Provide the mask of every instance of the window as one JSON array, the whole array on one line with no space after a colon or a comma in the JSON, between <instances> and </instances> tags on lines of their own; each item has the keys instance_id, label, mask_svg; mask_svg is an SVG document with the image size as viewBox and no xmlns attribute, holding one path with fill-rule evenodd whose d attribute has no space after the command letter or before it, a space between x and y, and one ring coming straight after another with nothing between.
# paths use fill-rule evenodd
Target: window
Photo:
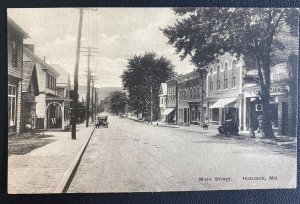
<instances>
[{"instance_id":1,"label":"window","mask_svg":"<svg viewBox=\"0 0 300 204\"><path fill-rule=\"evenodd\" d=\"M232 61L232 88L235 88L236 86L236 72L235 74L236 70L237 61L238 60L234 59Z\"/></svg>"},{"instance_id":2,"label":"window","mask_svg":"<svg viewBox=\"0 0 300 204\"><path fill-rule=\"evenodd\" d=\"M16 120L16 86L8 85L8 123L10 124L8 124L11 128L11 126L15 126Z\"/></svg>"},{"instance_id":3,"label":"window","mask_svg":"<svg viewBox=\"0 0 300 204\"><path fill-rule=\"evenodd\" d=\"M47 88L54 90L56 90L56 78L52 76L49 74L47 74Z\"/></svg>"},{"instance_id":4,"label":"window","mask_svg":"<svg viewBox=\"0 0 300 204\"><path fill-rule=\"evenodd\" d=\"M236 86L236 77L233 77L232 82L232 88L235 88Z\"/></svg>"},{"instance_id":5,"label":"window","mask_svg":"<svg viewBox=\"0 0 300 204\"><path fill-rule=\"evenodd\" d=\"M228 87L228 81L227 77L228 67L228 62L226 61L224 65L224 89L227 89Z\"/></svg>"},{"instance_id":6,"label":"window","mask_svg":"<svg viewBox=\"0 0 300 204\"><path fill-rule=\"evenodd\" d=\"M220 90L220 70L221 66L219 65L218 64L217 71L217 90Z\"/></svg>"},{"instance_id":7,"label":"window","mask_svg":"<svg viewBox=\"0 0 300 204\"><path fill-rule=\"evenodd\" d=\"M224 88L227 89L228 87L228 80L229 79L225 78L224 83Z\"/></svg>"},{"instance_id":8,"label":"window","mask_svg":"<svg viewBox=\"0 0 300 204\"><path fill-rule=\"evenodd\" d=\"M12 41L12 63L13 67L17 67L17 57L18 59L17 52L17 45L16 41Z\"/></svg>"},{"instance_id":9,"label":"window","mask_svg":"<svg viewBox=\"0 0 300 204\"><path fill-rule=\"evenodd\" d=\"M213 82L211 80L210 85L210 91L213 91Z\"/></svg>"}]
</instances>

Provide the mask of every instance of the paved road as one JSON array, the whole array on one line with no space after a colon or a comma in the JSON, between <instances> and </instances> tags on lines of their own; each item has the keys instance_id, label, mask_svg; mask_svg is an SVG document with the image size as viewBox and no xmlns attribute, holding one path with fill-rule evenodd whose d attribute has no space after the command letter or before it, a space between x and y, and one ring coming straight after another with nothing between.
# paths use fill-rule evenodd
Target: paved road
<instances>
[{"instance_id":1,"label":"paved road","mask_svg":"<svg viewBox=\"0 0 300 204\"><path fill-rule=\"evenodd\" d=\"M296 187L296 156L273 146L269 146L230 139L223 139L207 132L199 133L164 127L156 127L146 124L111 116L109 120L109 128L96 129L87 148L73 180L67 192L133 192L182 191L188 191L222 189L277 188Z\"/></svg>"}]
</instances>

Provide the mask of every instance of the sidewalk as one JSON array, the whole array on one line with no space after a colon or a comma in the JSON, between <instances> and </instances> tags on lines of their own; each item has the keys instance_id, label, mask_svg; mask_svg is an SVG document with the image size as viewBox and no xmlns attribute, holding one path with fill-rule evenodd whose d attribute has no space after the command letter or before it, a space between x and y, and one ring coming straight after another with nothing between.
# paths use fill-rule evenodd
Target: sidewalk
<instances>
[{"instance_id":1,"label":"sidewalk","mask_svg":"<svg viewBox=\"0 0 300 204\"><path fill-rule=\"evenodd\" d=\"M55 139L56 141L34 150L28 154L22 155L12 155L8 157L8 193L12 194L43 193L53 193L62 190L71 173L80 157L94 129L94 125L92 124L86 129L85 124L77 125L77 140L72 140L70 131L65 132L55 131L46 131L47 134L55 135L50 139Z\"/></svg>"},{"instance_id":2,"label":"sidewalk","mask_svg":"<svg viewBox=\"0 0 300 204\"><path fill-rule=\"evenodd\" d=\"M272 145L286 146L290 148L296 148L297 144L297 138L295 137L291 137L279 135L275 135L275 138L271 139L259 137L253 138L250 137L248 132L243 132L238 136L234 136L232 135L228 136L220 135L218 131L218 129L219 125L214 125L210 124L208 130L204 130L201 126L197 125L181 126L173 124L170 124L158 122L153 122L153 126L164 127L173 128L177 128L181 130L193 132L198 132L198 133L214 135L217 137L223 138L225 137L229 139L235 139L249 141L257 143L271 144ZM141 120L138 119L134 117L128 117L129 119L134 120L138 122L143 122L149 124L148 122Z\"/></svg>"}]
</instances>

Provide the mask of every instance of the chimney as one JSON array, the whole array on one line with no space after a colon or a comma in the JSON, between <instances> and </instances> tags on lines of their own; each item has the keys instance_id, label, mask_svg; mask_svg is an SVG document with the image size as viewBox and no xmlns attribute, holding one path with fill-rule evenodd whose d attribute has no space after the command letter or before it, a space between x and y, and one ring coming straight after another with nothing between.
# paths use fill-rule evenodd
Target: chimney
<instances>
[{"instance_id":1,"label":"chimney","mask_svg":"<svg viewBox=\"0 0 300 204\"><path fill-rule=\"evenodd\" d=\"M46 64L46 57L44 55L44 61Z\"/></svg>"},{"instance_id":2,"label":"chimney","mask_svg":"<svg viewBox=\"0 0 300 204\"><path fill-rule=\"evenodd\" d=\"M33 53L34 53L34 44L24 44L24 46L28 49Z\"/></svg>"}]
</instances>

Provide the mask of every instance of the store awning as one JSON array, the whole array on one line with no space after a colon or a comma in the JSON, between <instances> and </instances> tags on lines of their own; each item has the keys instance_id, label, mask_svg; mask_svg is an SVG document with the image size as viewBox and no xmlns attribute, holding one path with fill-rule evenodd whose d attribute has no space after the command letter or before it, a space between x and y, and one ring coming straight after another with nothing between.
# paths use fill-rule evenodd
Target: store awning
<instances>
[{"instance_id":1,"label":"store awning","mask_svg":"<svg viewBox=\"0 0 300 204\"><path fill-rule=\"evenodd\" d=\"M233 103L238 99L236 98L223 98L225 99L220 99L215 103L211 106L208 108L212 109L215 108L219 108L230 107L229 105Z\"/></svg>"},{"instance_id":2,"label":"store awning","mask_svg":"<svg viewBox=\"0 0 300 204\"><path fill-rule=\"evenodd\" d=\"M161 114L164 115L169 115L173 110L174 112L174 108L168 108Z\"/></svg>"}]
</instances>

